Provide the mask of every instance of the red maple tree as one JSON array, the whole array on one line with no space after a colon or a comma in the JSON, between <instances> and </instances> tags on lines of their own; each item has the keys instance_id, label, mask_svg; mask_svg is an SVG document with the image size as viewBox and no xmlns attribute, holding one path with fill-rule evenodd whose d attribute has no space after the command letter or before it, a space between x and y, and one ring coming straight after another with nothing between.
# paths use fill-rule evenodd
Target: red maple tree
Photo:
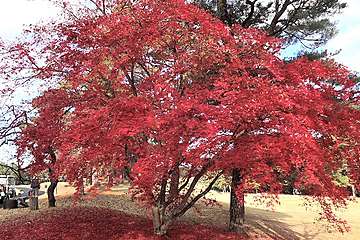
<instances>
[{"instance_id":1,"label":"red maple tree","mask_svg":"<svg viewBox=\"0 0 360 240\"><path fill-rule=\"evenodd\" d=\"M50 184L47 190L48 200L49 207L55 207L55 203L56 201L54 192L58 182L58 175L55 171L55 166L57 159L57 151L61 143L59 137L66 124L68 113L71 109L70 99L67 93L61 89L50 89L40 96L33 100L32 105L38 112L37 116L22 130L20 137L17 141L19 159L26 158L28 153L30 153L32 157L29 166L33 175L47 171L50 179Z\"/></svg>"},{"instance_id":2,"label":"red maple tree","mask_svg":"<svg viewBox=\"0 0 360 240\"><path fill-rule=\"evenodd\" d=\"M343 223L333 214L332 207L345 205L347 196L346 190L333 181L333 173L345 167L352 182L359 187L359 111L353 107L359 104L358 93L347 69L331 60L311 61L305 58L285 62L277 56L282 42L256 29L244 29L239 26L229 27L199 8L180 0L163 1L155 0L133 2L124 0L114 3L112 10L100 15L84 15L53 25L31 30L37 37L19 44L11 55L17 68L33 66L26 69L42 80L61 83L61 90L51 90L39 98L48 108L40 107L36 127L39 134L29 134L25 141L31 142L33 138L40 143L37 154L44 154L50 145L60 154L53 167L58 175L66 175L68 180L82 186L83 180L95 169L105 172L131 165L132 192L139 199L152 206L154 230L157 234L165 234L170 223L182 215L207 193L222 174L230 174L235 169L237 173L236 193L239 198L256 182L264 192L278 194L281 190L281 179L296 172L296 185L312 196L308 201L320 201L324 218L339 224ZM210 183L201 190L198 186L202 178L211 178ZM59 118L68 109L72 110L59 128ZM136 162L131 161L129 155L135 155Z\"/></svg>"}]
</instances>

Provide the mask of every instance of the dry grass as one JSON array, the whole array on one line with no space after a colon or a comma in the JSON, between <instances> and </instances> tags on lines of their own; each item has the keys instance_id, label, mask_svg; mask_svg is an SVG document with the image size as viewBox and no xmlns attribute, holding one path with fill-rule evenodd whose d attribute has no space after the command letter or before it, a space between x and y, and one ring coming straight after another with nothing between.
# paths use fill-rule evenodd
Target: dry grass
<instances>
[{"instance_id":1,"label":"dry grass","mask_svg":"<svg viewBox=\"0 0 360 240\"><path fill-rule=\"evenodd\" d=\"M250 235L266 236L273 239L308 240L312 239L319 240L330 240L334 239L355 240L360 239L360 202L355 202L349 205L349 208L339 213L348 220L349 224L352 228L352 231L343 235L335 232L329 233L323 223L313 222L317 215L316 208L308 210L301 206L303 202L302 196L280 196L280 201L281 205L276 207L275 211L268 210L262 205L254 205L254 195L250 195L246 197L247 206L246 211L246 228ZM133 214L143 216L148 216L149 212L146 208L132 201L127 193L127 185L120 185L110 191L103 191L95 197L85 197L88 199L75 203L81 206L92 207L103 207L122 211L129 214ZM218 200L220 206L207 207L201 204L194 209L186 213L180 220L190 223L197 223L218 226L216 227L226 228L228 220L228 194L212 192L210 197ZM0 210L0 221L6 221L21 217L32 218L43 212L53 211L53 209L48 209L46 205L46 193L40 197L40 211L31 211L27 209ZM58 199L57 206L61 208L66 208L74 204L71 195L75 190L65 183L60 183L57 192ZM41 191L47 187L43 184Z\"/></svg>"}]
</instances>

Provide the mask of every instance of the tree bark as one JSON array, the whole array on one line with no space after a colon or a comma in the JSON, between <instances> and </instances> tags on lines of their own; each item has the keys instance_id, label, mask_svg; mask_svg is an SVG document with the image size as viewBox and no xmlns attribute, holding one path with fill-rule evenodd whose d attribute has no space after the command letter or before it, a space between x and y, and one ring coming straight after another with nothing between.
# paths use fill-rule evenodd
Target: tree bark
<instances>
[{"instance_id":1,"label":"tree bark","mask_svg":"<svg viewBox=\"0 0 360 240\"><path fill-rule=\"evenodd\" d=\"M30 210L39 210L38 199L38 197L36 196L30 196L29 199L29 204Z\"/></svg>"},{"instance_id":2,"label":"tree bark","mask_svg":"<svg viewBox=\"0 0 360 240\"><path fill-rule=\"evenodd\" d=\"M352 197L355 198L356 196L356 190L354 185L352 183L351 187L352 191Z\"/></svg>"},{"instance_id":3,"label":"tree bark","mask_svg":"<svg viewBox=\"0 0 360 240\"><path fill-rule=\"evenodd\" d=\"M245 220L245 212L244 197L244 193L241 193L241 196L236 196L236 188L240 185L241 181L241 174L239 170L240 169L233 169L232 174L231 192L230 201L230 210L229 208L230 216L229 229L230 231L239 232L243 232L243 228Z\"/></svg>"},{"instance_id":4,"label":"tree bark","mask_svg":"<svg viewBox=\"0 0 360 240\"><path fill-rule=\"evenodd\" d=\"M56 200L54 192L56 187L58 183L58 180L56 179L51 179L50 182L50 184L47 190L48 200L48 206L51 207L55 207L56 205Z\"/></svg>"},{"instance_id":5,"label":"tree bark","mask_svg":"<svg viewBox=\"0 0 360 240\"><path fill-rule=\"evenodd\" d=\"M180 179L179 168L178 164L177 164L174 169L173 173L171 175L170 189L169 192L170 198L175 198L178 194L179 183Z\"/></svg>"},{"instance_id":6,"label":"tree bark","mask_svg":"<svg viewBox=\"0 0 360 240\"><path fill-rule=\"evenodd\" d=\"M229 17L228 10L227 0L217 0L217 14L222 21L230 25L231 25L231 22Z\"/></svg>"},{"instance_id":7,"label":"tree bark","mask_svg":"<svg viewBox=\"0 0 360 240\"><path fill-rule=\"evenodd\" d=\"M152 209L153 223L154 233L157 235L163 236L167 234L168 228L171 222L171 219L166 217L165 216L164 211L162 211L162 207L154 206Z\"/></svg>"},{"instance_id":8,"label":"tree bark","mask_svg":"<svg viewBox=\"0 0 360 240\"><path fill-rule=\"evenodd\" d=\"M93 171L91 171L88 178L88 182L89 186L92 186L93 184Z\"/></svg>"},{"instance_id":9,"label":"tree bark","mask_svg":"<svg viewBox=\"0 0 360 240\"><path fill-rule=\"evenodd\" d=\"M49 169L50 184L47 190L48 200L48 207L55 207L56 205L56 201L54 192L58 183L58 179L54 177L54 171L50 166ZM56 155L55 151L51 146L49 149L49 154L51 158L51 164L55 164L56 162Z\"/></svg>"}]
</instances>

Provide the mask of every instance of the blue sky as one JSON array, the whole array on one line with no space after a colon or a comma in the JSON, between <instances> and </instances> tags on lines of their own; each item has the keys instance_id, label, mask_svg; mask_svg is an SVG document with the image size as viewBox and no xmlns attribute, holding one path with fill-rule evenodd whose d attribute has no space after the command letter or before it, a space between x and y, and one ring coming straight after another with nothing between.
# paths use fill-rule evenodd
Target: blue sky
<instances>
[{"instance_id":1,"label":"blue sky","mask_svg":"<svg viewBox=\"0 0 360 240\"><path fill-rule=\"evenodd\" d=\"M360 0L347 0L348 4L348 8L346 8L344 12L335 19L338 23L339 33L334 39L330 40L326 47L328 49L334 51L339 49L343 50L334 58L339 62L347 66L352 70L360 72Z\"/></svg>"},{"instance_id":2,"label":"blue sky","mask_svg":"<svg viewBox=\"0 0 360 240\"><path fill-rule=\"evenodd\" d=\"M52 17L56 17L57 9L50 4L48 0L2 0L0 11L0 37L4 40L13 40L22 32L24 25L37 23L48 19ZM324 47L330 51L343 50L334 58L339 62L347 66L352 70L360 72L360 0L347 0L349 6L343 13L334 19L334 20L338 22L339 34L334 38ZM0 149L0 161L7 161L9 154L14 153L13 149Z\"/></svg>"}]
</instances>

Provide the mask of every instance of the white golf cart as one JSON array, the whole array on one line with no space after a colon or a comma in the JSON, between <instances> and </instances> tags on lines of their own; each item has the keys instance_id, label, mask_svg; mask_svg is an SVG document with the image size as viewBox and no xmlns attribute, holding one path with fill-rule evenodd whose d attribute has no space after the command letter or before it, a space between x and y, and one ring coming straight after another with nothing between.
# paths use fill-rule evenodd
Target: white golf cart
<instances>
[{"instance_id":1,"label":"white golf cart","mask_svg":"<svg viewBox=\"0 0 360 240\"><path fill-rule=\"evenodd\" d=\"M25 207L27 205L25 201L27 198L27 196L22 196L21 192L17 194L16 183L16 179L14 176L8 175L0 175L0 204L2 205L4 209L7 208L11 209L12 208L17 208L19 204Z\"/></svg>"},{"instance_id":2,"label":"white golf cart","mask_svg":"<svg viewBox=\"0 0 360 240\"><path fill-rule=\"evenodd\" d=\"M0 187L1 195L7 194L10 195L16 194L15 189L15 177L10 175L0 175Z\"/></svg>"}]
</instances>

